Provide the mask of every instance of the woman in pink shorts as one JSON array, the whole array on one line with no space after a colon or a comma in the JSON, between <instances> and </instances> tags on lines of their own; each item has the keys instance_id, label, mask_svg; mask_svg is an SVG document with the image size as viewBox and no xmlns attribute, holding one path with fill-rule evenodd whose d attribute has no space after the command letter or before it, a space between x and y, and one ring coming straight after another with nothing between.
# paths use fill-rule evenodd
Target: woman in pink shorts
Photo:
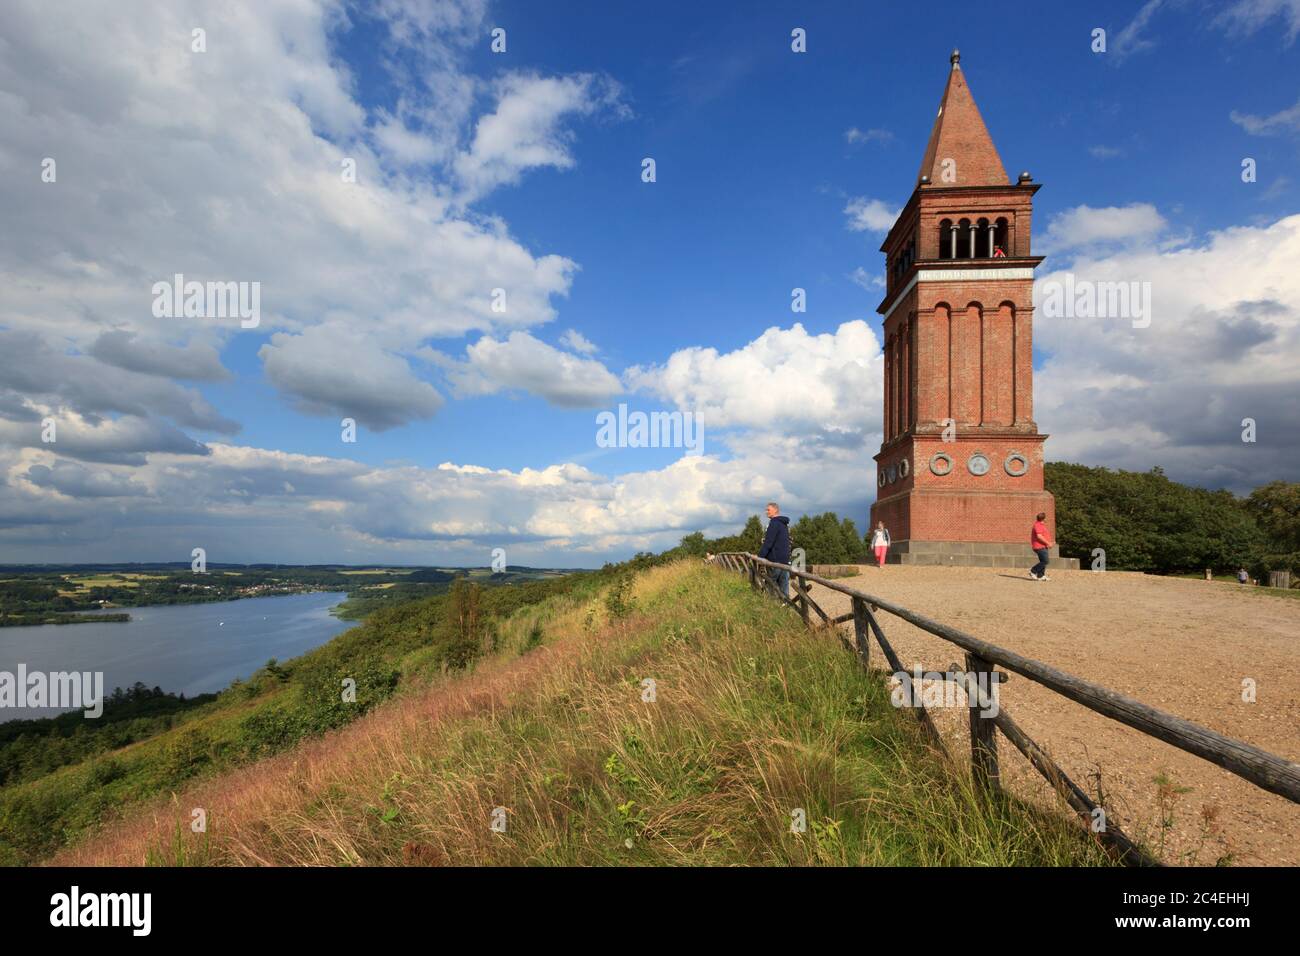
<instances>
[{"instance_id":1,"label":"woman in pink shorts","mask_svg":"<svg viewBox=\"0 0 1300 956\"><path fill-rule=\"evenodd\" d=\"M888 549L890 545L890 535L881 520L873 533L871 544L878 563L878 566L883 569Z\"/></svg>"}]
</instances>

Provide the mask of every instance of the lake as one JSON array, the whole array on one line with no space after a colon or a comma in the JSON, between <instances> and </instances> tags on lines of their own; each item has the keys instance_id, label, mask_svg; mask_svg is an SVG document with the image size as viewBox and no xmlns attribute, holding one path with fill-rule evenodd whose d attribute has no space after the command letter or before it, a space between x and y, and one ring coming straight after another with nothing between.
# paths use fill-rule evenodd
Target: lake
<instances>
[{"instance_id":1,"label":"lake","mask_svg":"<svg viewBox=\"0 0 1300 956\"><path fill-rule=\"evenodd\" d=\"M222 690L237 678L247 678L273 657L283 662L321 645L356 623L336 619L328 611L347 597L343 592L319 592L200 604L129 608L131 622L0 627L0 670L15 673L20 662L30 671L103 671L105 697L117 686L127 687L136 682L189 696ZM58 708L0 708L0 720L52 716Z\"/></svg>"}]
</instances>

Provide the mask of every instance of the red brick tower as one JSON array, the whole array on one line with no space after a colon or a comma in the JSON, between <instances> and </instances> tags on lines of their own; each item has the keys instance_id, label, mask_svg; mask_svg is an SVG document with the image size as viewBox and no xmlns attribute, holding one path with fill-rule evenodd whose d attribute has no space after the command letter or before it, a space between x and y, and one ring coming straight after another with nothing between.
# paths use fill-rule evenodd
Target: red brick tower
<instances>
[{"instance_id":1,"label":"red brick tower","mask_svg":"<svg viewBox=\"0 0 1300 956\"><path fill-rule=\"evenodd\" d=\"M964 78L956 50L913 193L881 247L887 258L887 294L877 310L884 316L885 370L883 443L878 454L878 498L871 511L871 525L883 520L892 537L890 562L1011 567L1033 563L1028 537L1036 514L1043 511L1055 541L1054 500L1043 484L1043 436L1032 417L1032 288L1034 269L1043 259L1030 254L1032 199L1039 187L1026 172L1012 185Z\"/></svg>"}]
</instances>

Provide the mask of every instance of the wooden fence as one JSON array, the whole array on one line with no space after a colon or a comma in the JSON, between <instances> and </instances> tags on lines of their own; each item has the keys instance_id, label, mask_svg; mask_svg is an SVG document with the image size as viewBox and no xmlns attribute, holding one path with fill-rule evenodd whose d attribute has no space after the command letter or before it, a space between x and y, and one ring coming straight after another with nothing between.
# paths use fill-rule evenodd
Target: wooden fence
<instances>
[{"instance_id":1,"label":"wooden fence","mask_svg":"<svg viewBox=\"0 0 1300 956\"><path fill-rule=\"evenodd\" d=\"M1136 700L982 640L834 580L739 552L717 554L714 560L726 569L745 575L752 586L794 608L810 628L854 623L852 642L840 632L842 643L855 653L864 667L870 667L870 639L874 636L892 672L909 683L914 710L931 743L945 755L947 751L928 711L918 699L921 689L910 686L910 675L886 638L876 615L882 610L965 650L965 669L952 664L946 672L925 671L925 676L955 682L967 691L973 779L982 793L992 793L1000 787L996 733L1000 730L1091 828L1097 806L1061 769L1038 744L1032 741L984 689L1008 679L1006 673L993 670L997 664L1092 710L1220 766L1262 788L1300 804L1300 765L1151 707ZM1103 827L1095 833L1118 858L1131 865L1160 865L1103 816ZM851 612L832 619L807 593L810 582L851 597ZM770 572L788 571L794 598L786 598L777 587Z\"/></svg>"}]
</instances>

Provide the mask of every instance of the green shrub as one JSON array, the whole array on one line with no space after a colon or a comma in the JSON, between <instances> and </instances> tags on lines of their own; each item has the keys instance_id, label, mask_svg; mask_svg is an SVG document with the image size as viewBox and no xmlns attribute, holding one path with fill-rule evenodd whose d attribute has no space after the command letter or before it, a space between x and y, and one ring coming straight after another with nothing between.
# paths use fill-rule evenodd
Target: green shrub
<instances>
[{"instance_id":1,"label":"green shrub","mask_svg":"<svg viewBox=\"0 0 1300 956\"><path fill-rule=\"evenodd\" d=\"M617 578L607 591L605 598L605 607L611 620L621 619L629 615L634 609L634 603L630 593L632 581L630 576L625 575Z\"/></svg>"},{"instance_id":2,"label":"green shrub","mask_svg":"<svg viewBox=\"0 0 1300 956\"><path fill-rule=\"evenodd\" d=\"M158 763L157 774L165 787L193 776L202 771L211 762L212 741L209 735L200 728L190 728L181 731L164 749Z\"/></svg>"}]
</instances>

